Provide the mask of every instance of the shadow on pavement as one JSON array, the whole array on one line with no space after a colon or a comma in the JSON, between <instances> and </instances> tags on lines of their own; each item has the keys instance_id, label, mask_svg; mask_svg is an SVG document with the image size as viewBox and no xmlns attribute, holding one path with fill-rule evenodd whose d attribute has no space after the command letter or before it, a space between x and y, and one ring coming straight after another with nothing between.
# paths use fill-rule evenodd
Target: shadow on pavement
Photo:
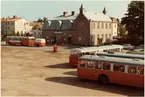
<instances>
[{"instance_id":1,"label":"shadow on pavement","mask_svg":"<svg viewBox=\"0 0 145 97\"><path fill-rule=\"evenodd\" d=\"M109 92L114 93L125 95L130 96L143 96L144 94L144 90L139 88L132 87L126 86L115 84L110 84L105 86L103 85L98 84L98 83L97 81L85 80L80 80L76 77L52 77L50 78L46 78L45 81L49 81L58 83L68 85L79 87L84 88L96 90Z\"/></svg>"},{"instance_id":2,"label":"shadow on pavement","mask_svg":"<svg viewBox=\"0 0 145 97\"><path fill-rule=\"evenodd\" d=\"M62 73L64 74L69 75L77 76L77 71L71 71L67 72Z\"/></svg>"},{"instance_id":3,"label":"shadow on pavement","mask_svg":"<svg viewBox=\"0 0 145 97\"><path fill-rule=\"evenodd\" d=\"M55 68L68 69L74 69L72 68L76 69L76 68L72 66L68 63L59 63L61 64L57 64L45 66L43 67L51 68Z\"/></svg>"}]
</instances>

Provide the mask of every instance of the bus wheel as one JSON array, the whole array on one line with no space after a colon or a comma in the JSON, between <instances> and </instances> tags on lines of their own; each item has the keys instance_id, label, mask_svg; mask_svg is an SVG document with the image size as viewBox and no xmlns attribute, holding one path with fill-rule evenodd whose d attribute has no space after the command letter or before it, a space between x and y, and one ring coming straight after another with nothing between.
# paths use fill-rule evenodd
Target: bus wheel
<instances>
[{"instance_id":1,"label":"bus wheel","mask_svg":"<svg viewBox=\"0 0 145 97\"><path fill-rule=\"evenodd\" d=\"M109 82L109 78L105 75L100 75L98 80L99 82L100 83L104 85L108 84Z\"/></svg>"}]
</instances>

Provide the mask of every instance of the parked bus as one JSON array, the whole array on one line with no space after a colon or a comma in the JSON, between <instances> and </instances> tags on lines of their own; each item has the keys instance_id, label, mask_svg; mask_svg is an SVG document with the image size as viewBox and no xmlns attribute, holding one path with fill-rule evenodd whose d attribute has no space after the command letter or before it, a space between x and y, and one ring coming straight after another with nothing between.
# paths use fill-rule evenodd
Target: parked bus
<instances>
[{"instance_id":1,"label":"parked bus","mask_svg":"<svg viewBox=\"0 0 145 97\"><path fill-rule=\"evenodd\" d=\"M135 59L140 59L144 60L144 55L136 54L129 54L125 53L111 52L96 52L95 55L102 56L116 57L124 58L128 58L132 59L137 58Z\"/></svg>"},{"instance_id":2,"label":"parked bus","mask_svg":"<svg viewBox=\"0 0 145 97\"><path fill-rule=\"evenodd\" d=\"M119 45L107 45L105 46L94 47L90 47L76 48L71 50L70 53L69 60L69 64L74 65L72 66L77 66L79 57L81 57L83 55L93 55L97 52L105 52L109 51L116 52L122 52L123 48L123 46Z\"/></svg>"},{"instance_id":3,"label":"parked bus","mask_svg":"<svg viewBox=\"0 0 145 97\"><path fill-rule=\"evenodd\" d=\"M81 79L98 80L99 82L100 83L105 85L109 83L114 83L122 85L134 86L137 87L144 88L144 60L138 59L136 59L121 58L113 57L101 56L91 55L86 55L79 58L79 64L77 68L77 70L78 78Z\"/></svg>"},{"instance_id":4,"label":"parked bus","mask_svg":"<svg viewBox=\"0 0 145 97\"><path fill-rule=\"evenodd\" d=\"M39 46L39 47L47 45L46 44L45 39L37 38L33 37L19 36L7 36L6 39L6 44L13 45L18 45L29 46L33 45L34 46Z\"/></svg>"}]
</instances>

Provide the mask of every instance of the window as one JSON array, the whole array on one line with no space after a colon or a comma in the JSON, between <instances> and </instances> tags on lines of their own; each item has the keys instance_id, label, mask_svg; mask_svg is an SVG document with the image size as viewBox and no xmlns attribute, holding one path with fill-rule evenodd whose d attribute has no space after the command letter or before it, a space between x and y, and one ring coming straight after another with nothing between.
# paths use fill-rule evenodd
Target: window
<instances>
[{"instance_id":1,"label":"window","mask_svg":"<svg viewBox=\"0 0 145 97\"><path fill-rule=\"evenodd\" d=\"M103 64L103 69L106 70L110 70L111 67L110 64L111 63L105 62Z\"/></svg>"},{"instance_id":2,"label":"window","mask_svg":"<svg viewBox=\"0 0 145 97\"><path fill-rule=\"evenodd\" d=\"M128 66L128 73L137 73L137 70L136 66Z\"/></svg>"},{"instance_id":3,"label":"window","mask_svg":"<svg viewBox=\"0 0 145 97\"><path fill-rule=\"evenodd\" d=\"M98 39L99 37L99 33L97 37Z\"/></svg>"},{"instance_id":4,"label":"window","mask_svg":"<svg viewBox=\"0 0 145 97\"><path fill-rule=\"evenodd\" d=\"M106 35L106 41L107 39L107 33Z\"/></svg>"},{"instance_id":5,"label":"window","mask_svg":"<svg viewBox=\"0 0 145 97\"><path fill-rule=\"evenodd\" d=\"M11 23L12 26L14 23Z\"/></svg>"},{"instance_id":6,"label":"window","mask_svg":"<svg viewBox=\"0 0 145 97\"><path fill-rule=\"evenodd\" d=\"M102 67L102 62L97 61L95 62L94 63L94 68L97 69L101 69Z\"/></svg>"},{"instance_id":7,"label":"window","mask_svg":"<svg viewBox=\"0 0 145 97\"><path fill-rule=\"evenodd\" d=\"M113 26L116 28L116 25Z\"/></svg>"},{"instance_id":8,"label":"window","mask_svg":"<svg viewBox=\"0 0 145 97\"><path fill-rule=\"evenodd\" d=\"M115 71L124 72L125 70L125 66L123 65L118 64L114 64L113 69Z\"/></svg>"},{"instance_id":9,"label":"window","mask_svg":"<svg viewBox=\"0 0 145 97\"><path fill-rule=\"evenodd\" d=\"M111 28L111 23L109 23L109 28Z\"/></svg>"},{"instance_id":10,"label":"window","mask_svg":"<svg viewBox=\"0 0 145 97\"><path fill-rule=\"evenodd\" d=\"M104 23L102 23L102 30L104 27Z\"/></svg>"},{"instance_id":11,"label":"window","mask_svg":"<svg viewBox=\"0 0 145 97\"><path fill-rule=\"evenodd\" d=\"M109 34L109 38L111 39L111 34Z\"/></svg>"},{"instance_id":12,"label":"window","mask_svg":"<svg viewBox=\"0 0 145 97\"><path fill-rule=\"evenodd\" d=\"M100 25L98 21L98 29Z\"/></svg>"},{"instance_id":13,"label":"window","mask_svg":"<svg viewBox=\"0 0 145 97\"><path fill-rule=\"evenodd\" d=\"M103 39L103 35L102 33L102 37Z\"/></svg>"},{"instance_id":14,"label":"window","mask_svg":"<svg viewBox=\"0 0 145 97\"><path fill-rule=\"evenodd\" d=\"M93 62L91 61L87 61L87 68L93 68Z\"/></svg>"},{"instance_id":15,"label":"window","mask_svg":"<svg viewBox=\"0 0 145 97\"><path fill-rule=\"evenodd\" d=\"M137 69L137 74L143 75L144 73L144 67L142 66L138 66Z\"/></svg>"},{"instance_id":16,"label":"window","mask_svg":"<svg viewBox=\"0 0 145 97\"><path fill-rule=\"evenodd\" d=\"M102 33L102 39L103 41L103 37L104 37Z\"/></svg>"},{"instance_id":17,"label":"window","mask_svg":"<svg viewBox=\"0 0 145 97\"><path fill-rule=\"evenodd\" d=\"M107 22L106 24L106 30L108 27Z\"/></svg>"},{"instance_id":18,"label":"window","mask_svg":"<svg viewBox=\"0 0 145 97\"><path fill-rule=\"evenodd\" d=\"M86 62L84 61L86 60L80 60L80 65L78 66L83 67L85 67Z\"/></svg>"}]
</instances>

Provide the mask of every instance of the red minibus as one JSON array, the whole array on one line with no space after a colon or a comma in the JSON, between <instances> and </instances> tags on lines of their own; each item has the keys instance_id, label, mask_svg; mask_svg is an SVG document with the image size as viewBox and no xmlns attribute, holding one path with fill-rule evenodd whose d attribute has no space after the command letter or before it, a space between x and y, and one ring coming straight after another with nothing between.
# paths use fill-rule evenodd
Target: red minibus
<instances>
[{"instance_id":1,"label":"red minibus","mask_svg":"<svg viewBox=\"0 0 145 97\"><path fill-rule=\"evenodd\" d=\"M137 87L144 88L144 60L140 59L131 59L125 58L109 57L105 56L89 55L85 55L79 58L79 64L77 68L77 72L79 80L80 79L84 79L97 80L102 84L114 83L122 85L125 85Z\"/></svg>"},{"instance_id":2,"label":"red minibus","mask_svg":"<svg viewBox=\"0 0 145 97\"><path fill-rule=\"evenodd\" d=\"M94 47L90 47L76 48L71 50L70 53L69 60L69 64L70 64L77 67L79 58L80 57L83 55L93 55L97 52L108 52L106 51L115 52L122 52L123 48L123 46L119 45L108 45L104 46Z\"/></svg>"}]
</instances>

